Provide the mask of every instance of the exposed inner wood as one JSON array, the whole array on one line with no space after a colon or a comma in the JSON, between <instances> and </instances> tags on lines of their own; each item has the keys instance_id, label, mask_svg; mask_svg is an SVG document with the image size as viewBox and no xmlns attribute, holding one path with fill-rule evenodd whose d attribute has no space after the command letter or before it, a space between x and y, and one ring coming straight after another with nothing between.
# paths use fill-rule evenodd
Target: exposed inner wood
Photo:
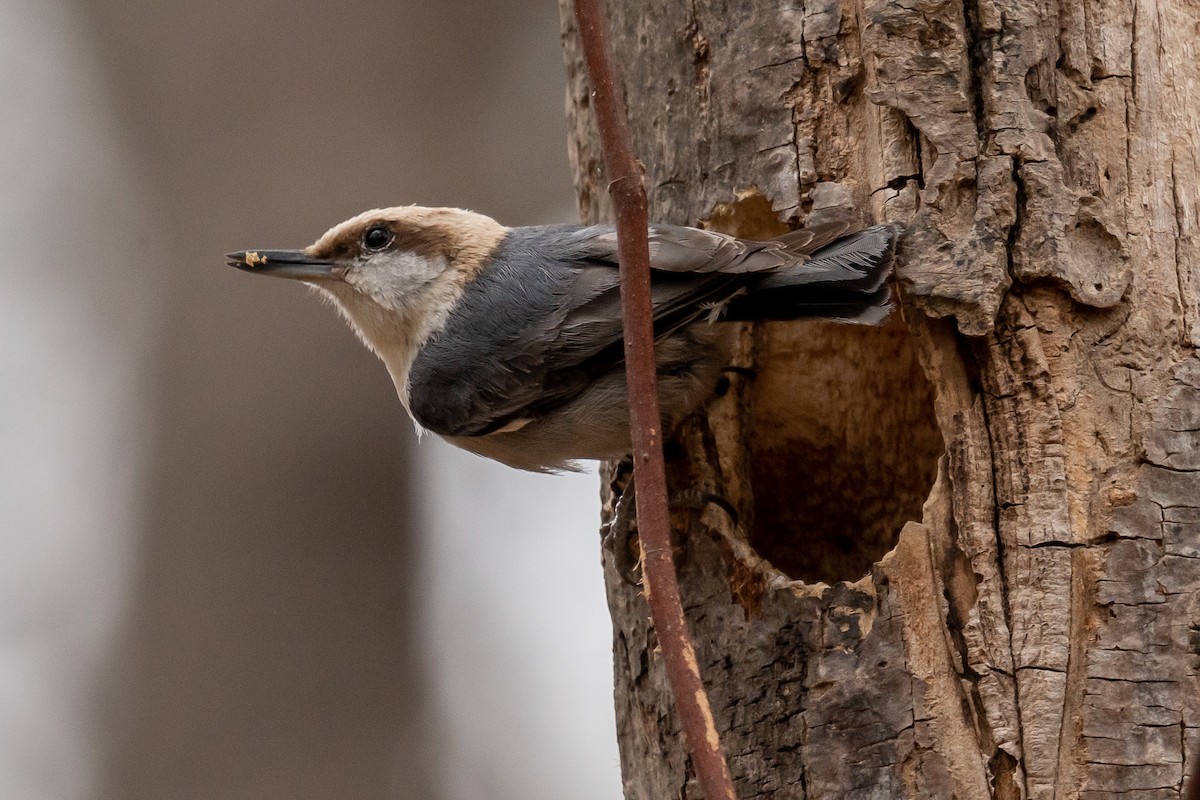
<instances>
[{"instance_id":1,"label":"exposed inner wood","mask_svg":"<svg viewBox=\"0 0 1200 800\"><path fill-rule=\"evenodd\" d=\"M919 520L944 448L935 420L931 388L921 368L906 328L898 313L884 329L819 322L763 325L756 333L758 351L772 364L789 367L758 370L745 392L749 479L753 497L753 527L748 533L752 547L785 575L809 583L859 580L894 546L905 521Z\"/></svg>"}]
</instances>

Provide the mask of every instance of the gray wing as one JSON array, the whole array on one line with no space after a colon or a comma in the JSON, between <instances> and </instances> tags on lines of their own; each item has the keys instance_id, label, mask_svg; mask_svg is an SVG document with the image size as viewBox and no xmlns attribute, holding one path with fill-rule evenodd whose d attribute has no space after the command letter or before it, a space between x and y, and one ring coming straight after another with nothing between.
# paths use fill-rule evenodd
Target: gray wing
<instances>
[{"instance_id":1,"label":"gray wing","mask_svg":"<svg viewBox=\"0 0 1200 800\"><path fill-rule=\"evenodd\" d=\"M708 273L712 272L747 273L775 270L797 262L799 257L814 252L839 238L849 229L849 222L835 222L794 231L777 238L765 241L742 240L725 234L683 226L650 225L648 237L652 269L665 272ZM615 228L609 225L579 229L581 248L588 258L612 264L617 264L617 240Z\"/></svg>"},{"instance_id":2,"label":"gray wing","mask_svg":"<svg viewBox=\"0 0 1200 800\"><path fill-rule=\"evenodd\" d=\"M469 284L445 328L426 343L414 361L409 378L409 407L418 423L444 436L482 436L523 420L536 419L578 396L593 380L624 361L615 228L611 226L539 226L512 229L482 272ZM836 241L848 228L842 223L794 232L763 243L687 227L656 225L650 229L653 304L656 338L702 318L715 315L747 287L803 267L808 255ZM813 267L843 269L818 255ZM838 258L849 266L848 277L859 276L853 259Z\"/></svg>"},{"instance_id":3,"label":"gray wing","mask_svg":"<svg viewBox=\"0 0 1200 800\"><path fill-rule=\"evenodd\" d=\"M467 436L488 434L523 419L536 419L580 394L595 378L622 362L623 354L615 233L611 227L548 226L513 229L483 271L468 285L448 325L427 342L414 361L409 377L409 408L423 427L443 435ZM767 269L783 262L767 247L689 228L656 226L652 289L656 323L660 333L708 313L711 304L723 301L738 290L739 274L718 269Z\"/></svg>"}]
</instances>

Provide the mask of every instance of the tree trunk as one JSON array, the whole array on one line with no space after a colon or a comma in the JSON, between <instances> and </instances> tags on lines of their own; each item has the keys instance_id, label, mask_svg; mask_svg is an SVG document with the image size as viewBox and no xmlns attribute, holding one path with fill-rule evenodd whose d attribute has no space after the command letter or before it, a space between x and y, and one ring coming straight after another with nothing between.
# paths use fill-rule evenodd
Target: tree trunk
<instances>
[{"instance_id":1,"label":"tree trunk","mask_svg":"<svg viewBox=\"0 0 1200 800\"><path fill-rule=\"evenodd\" d=\"M1186 2L1113 2L811 0L799 5L703 0L610 0L609 23L654 218L761 238L838 213L906 224L897 270L904 308L881 330L811 322L747 326L726 391L680 432L670 468L674 487L724 496L737 514L713 506L674 513L682 587L702 667L741 798L1178 797L1200 720L1200 393L1200 251L1196 239L1200 87L1194 44L1200 36L1200 8ZM616 703L626 798L697 798L643 597L608 566L607 579L615 633ZM569 2L563 2L573 154L582 216L597 221L609 215L606 186Z\"/></svg>"}]
</instances>

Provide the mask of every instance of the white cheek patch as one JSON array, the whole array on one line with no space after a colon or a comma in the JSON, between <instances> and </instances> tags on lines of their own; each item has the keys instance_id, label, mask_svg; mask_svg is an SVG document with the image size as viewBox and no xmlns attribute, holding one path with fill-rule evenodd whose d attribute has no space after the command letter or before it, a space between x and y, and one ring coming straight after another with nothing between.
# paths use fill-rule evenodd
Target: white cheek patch
<instances>
[{"instance_id":1,"label":"white cheek patch","mask_svg":"<svg viewBox=\"0 0 1200 800\"><path fill-rule=\"evenodd\" d=\"M362 260L349 270L345 278L346 282L384 309L400 313L419 312L427 289L435 287L446 271L448 265L444 257L428 257L408 252L380 254L369 259Z\"/></svg>"},{"instance_id":2,"label":"white cheek patch","mask_svg":"<svg viewBox=\"0 0 1200 800\"><path fill-rule=\"evenodd\" d=\"M443 328L450 311L459 300L463 290L457 275L449 271L446 259L439 257L432 258L410 253L387 253L360 262L346 272L343 284L332 283L327 289L362 340L386 365L402 403L408 408L408 375L412 362L421 346L430 336Z\"/></svg>"},{"instance_id":3,"label":"white cheek patch","mask_svg":"<svg viewBox=\"0 0 1200 800\"><path fill-rule=\"evenodd\" d=\"M411 352L410 359L429 336L442 328L449 313L461 296L462 290L458 276L450 272L445 257L429 257L403 252L378 257L358 266L347 275L347 282L358 292L357 305L371 307L363 316L382 334L375 343L382 349L388 344L400 344L400 339Z\"/></svg>"}]
</instances>

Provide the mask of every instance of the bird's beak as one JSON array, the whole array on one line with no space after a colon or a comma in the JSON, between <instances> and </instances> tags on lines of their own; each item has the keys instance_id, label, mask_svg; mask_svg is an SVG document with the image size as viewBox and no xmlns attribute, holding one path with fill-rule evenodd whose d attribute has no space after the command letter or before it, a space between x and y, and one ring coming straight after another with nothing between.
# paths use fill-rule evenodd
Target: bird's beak
<instances>
[{"instance_id":1,"label":"bird's beak","mask_svg":"<svg viewBox=\"0 0 1200 800\"><path fill-rule=\"evenodd\" d=\"M227 265L249 272L300 280L328 280L340 278L340 270L335 269L335 263L327 259L313 257L301 250L259 250L230 253L226 257Z\"/></svg>"}]
</instances>

